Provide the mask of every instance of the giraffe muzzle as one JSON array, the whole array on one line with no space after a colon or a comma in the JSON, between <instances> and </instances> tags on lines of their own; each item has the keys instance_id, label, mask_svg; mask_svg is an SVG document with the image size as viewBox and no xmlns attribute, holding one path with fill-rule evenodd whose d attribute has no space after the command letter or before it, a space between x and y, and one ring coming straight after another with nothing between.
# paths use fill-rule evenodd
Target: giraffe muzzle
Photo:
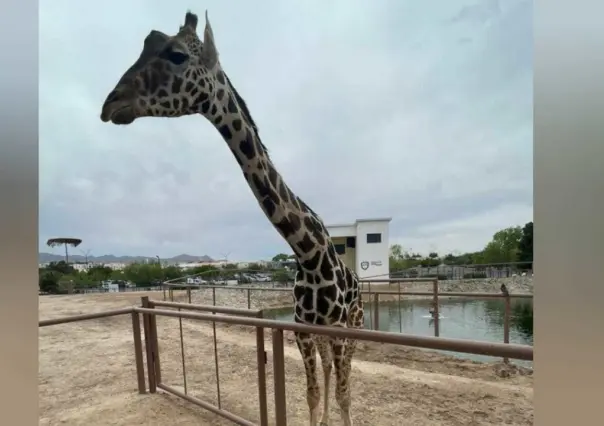
<instances>
[{"instance_id":1,"label":"giraffe muzzle","mask_svg":"<svg viewBox=\"0 0 604 426\"><path fill-rule=\"evenodd\" d=\"M130 124L135 120L136 116L132 101L126 98L124 91L117 90L113 90L107 97L102 107L100 118L103 122L108 122L110 121L114 124Z\"/></svg>"}]
</instances>

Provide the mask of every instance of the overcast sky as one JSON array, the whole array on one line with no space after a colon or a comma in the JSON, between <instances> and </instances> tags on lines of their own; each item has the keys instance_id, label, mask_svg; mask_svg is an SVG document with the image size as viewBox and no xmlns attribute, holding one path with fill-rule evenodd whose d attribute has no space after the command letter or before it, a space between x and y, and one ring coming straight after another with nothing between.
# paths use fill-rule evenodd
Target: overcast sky
<instances>
[{"instance_id":1,"label":"overcast sky","mask_svg":"<svg viewBox=\"0 0 604 426\"><path fill-rule=\"evenodd\" d=\"M201 115L172 119L140 119L128 127L102 123L99 117L102 103L123 72L137 59L145 37L152 28L174 35L189 8L201 16L207 7L223 67L247 103L278 169L293 190L330 224L370 217L392 217L390 242L415 251L461 252L482 249L497 230L533 220L532 147L532 2L527 0L369 1L340 0L258 1L112 0L92 2L56 0L40 3L40 250L61 253L44 246L47 238L69 236L84 239L81 248L94 254L169 256L185 253L242 260L269 258L288 249L262 213L232 155L216 130Z\"/></svg>"}]
</instances>

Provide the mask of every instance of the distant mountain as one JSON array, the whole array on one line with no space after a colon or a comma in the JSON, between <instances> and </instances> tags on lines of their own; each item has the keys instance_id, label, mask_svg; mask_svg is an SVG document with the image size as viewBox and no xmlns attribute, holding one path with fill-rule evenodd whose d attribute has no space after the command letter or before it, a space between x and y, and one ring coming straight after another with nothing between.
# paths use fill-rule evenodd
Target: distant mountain
<instances>
[{"instance_id":1,"label":"distant mountain","mask_svg":"<svg viewBox=\"0 0 604 426\"><path fill-rule=\"evenodd\" d=\"M152 261L156 261L157 257L135 256L125 256L104 255L100 256L88 256L88 261L96 263L130 263ZM206 255L200 256L196 256L185 254L181 254L170 258L161 258L162 262L166 262L171 264L180 263L202 261L213 261L213 259ZM55 254L51 253L39 252L39 263L53 262L64 260L64 255ZM72 255L70 253L69 258L70 261L79 262L83 262L86 260L85 256L76 254Z\"/></svg>"}]
</instances>

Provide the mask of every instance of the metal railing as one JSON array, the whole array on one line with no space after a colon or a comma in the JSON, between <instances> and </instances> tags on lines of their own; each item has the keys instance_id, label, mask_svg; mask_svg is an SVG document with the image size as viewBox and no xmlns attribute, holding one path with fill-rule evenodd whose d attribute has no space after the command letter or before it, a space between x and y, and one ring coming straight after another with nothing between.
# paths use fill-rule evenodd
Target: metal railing
<instances>
[{"instance_id":1,"label":"metal railing","mask_svg":"<svg viewBox=\"0 0 604 426\"><path fill-rule=\"evenodd\" d=\"M432 297L434 336L439 337L440 331L439 298L504 299L503 343L510 343L511 313L511 299L533 299L533 295L528 293L510 293L504 288L497 292L439 292L439 281L432 278L405 278L403 279L382 279L360 280L361 286L361 293L364 302L371 301L368 307L370 330L378 330L380 322L379 310L380 296L397 296L399 319L399 332L402 333L402 310L401 305L403 297ZM235 286L227 287L220 285L187 285L168 283L162 283L164 301L168 299L174 301L174 292L176 288L185 288L186 296L189 304L192 304L192 290L212 289L212 305L216 306L216 290L223 291L241 291L246 293L247 303L247 309L251 309L252 292L292 292L292 288L281 288L246 286ZM403 291L400 285L404 283L423 283L432 283L432 291ZM381 290L374 285L372 290L372 284L397 284L397 290ZM504 358L504 362L508 363L508 359Z\"/></svg>"},{"instance_id":2,"label":"metal railing","mask_svg":"<svg viewBox=\"0 0 604 426\"><path fill-rule=\"evenodd\" d=\"M186 400L236 424L243 425L254 425L254 423L222 408L220 400L220 381L217 352L216 323L250 326L256 329L256 343L258 379L259 425L268 426L266 374L267 357L264 345L264 328L272 328L272 347L275 413L275 424L282 426L287 425L286 404L284 331L299 332L382 343L423 348L527 360L533 360L533 350L531 346L506 343L493 343L437 337L428 337L381 331L306 325L297 323L264 319L261 310L250 310L216 306L209 306L163 301L155 301L143 296L140 307L133 307L97 313L39 321L39 327L51 326L79 321L129 314L132 318L132 323L136 372L139 393L147 393L143 357L143 346L141 335L139 314L143 316L144 340L144 348L146 355L148 388L150 393L156 393L160 389ZM218 400L218 406L190 395L188 391L182 327L182 318L213 323L213 339ZM162 381L161 361L157 331L157 316L179 318L184 393L166 384ZM481 295L485 297L496 297L492 294Z\"/></svg>"}]
</instances>

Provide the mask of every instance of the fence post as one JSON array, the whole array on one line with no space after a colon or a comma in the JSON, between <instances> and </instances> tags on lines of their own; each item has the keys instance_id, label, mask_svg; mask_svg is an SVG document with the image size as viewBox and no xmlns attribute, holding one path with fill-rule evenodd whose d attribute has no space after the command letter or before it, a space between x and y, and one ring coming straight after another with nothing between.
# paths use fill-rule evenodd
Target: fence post
<instances>
[{"instance_id":1,"label":"fence post","mask_svg":"<svg viewBox=\"0 0 604 426\"><path fill-rule=\"evenodd\" d=\"M264 328L259 327L256 329L257 345L258 383L258 396L260 412L260 426L268 426L267 390L266 385L266 361L267 363L264 336ZM263 312L259 310L257 317L259 318L263 318Z\"/></svg>"},{"instance_id":2,"label":"fence post","mask_svg":"<svg viewBox=\"0 0 604 426\"><path fill-rule=\"evenodd\" d=\"M373 302L374 310L373 315L374 313L374 330L379 330L379 293L375 293Z\"/></svg>"},{"instance_id":3,"label":"fence post","mask_svg":"<svg viewBox=\"0 0 604 426\"><path fill-rule=\"evenodd\" d=\"M434 320L434 325L435 325L434 329L435 337L439 337L440 332L439 331L439 299L438 295L439 291L439 287L438 280L434 280L433 283L433 298Z\"/></svg>"},{"instance_id":4,"label":"fence post","mask_svg":"<svg viewBox=\"0 0 604 426\"><path fill-rule=\"evenodd\" d=\"M147 371L149 386L149 393L156 393L156 383L155 370L153 360L152 338L151 334L150 315L148 314L143 314L143 323L145 342L146 355L147 367ZM148 297L145 296L141 298L141 303L143 308L146 308L148 304Z\"/></svg>"},{"instance_id":5,"label":"fence post","mask_svg":"<svg viewBox=\"0 0 604 426\"><path fill-rule=\"evenodd\" d=\"M156 384L160 384L162 382L161 377L160 359L158 338L157 333L157 321L155 315L150 315L149 318L150 331L152 354L153 355L152 359L155 371L155 380ZM143 299L143 307L151 309L156 308L146 295Z\"/></svg>"},{"instance_id":6,"label":"fence post","mask_svg":"<svg viewBox=\"0 0 604 426\"><path fill-rule=\"evenodd\" d=\"M188 303L190 304L192 303L191 294L191 287L187 287L187 291Z\"/></svg>"},{"instance_id":7,"label":"fence post","mask_svg":"<svg viewBox=\"0 0 604 426\"><path fill-rule=\"evenodd\" d=\"M251 292L249 286L247 289L247 309L251 309Z\"/></svg>"},{"instance_id":8,"label":"fence post","mask_svg":"<svg viewBox=\"0 0 604 426\"><path fill-rule=\"evenodd\" d=\"M138 312L132 312L132 319L133 333L135 356L136 369L138 386L138 390L139 394L146 394L146 388L143 358L141 337L140 322L140 318Z\"/></svg>"},{"instance_id":9,"label":"fence post","mask_svg":"<svg viewBox=\"0 0 604 426\"><path fill-rule=\"evenodd\" d=\"M283 330L277 329L272 329L273 361L274 392L275 406L275 424L281 426L287 426L286 396L285 375L284 337Z\"/></svg>"},{"instance_id":10,"label":"fence post","mask_svg":"<svg viewBox=\"0 0 604 426\"><path fill-rule=\"evenodd\" d=\"M502 286L502 291L504 298L505 305L504 318L504 344L510 344L510 326L511 304L511 299L509 294L506 288ZM502 359L505 364L509 363L509 358L505 357Z\"/></svg>"}]
</instances>

